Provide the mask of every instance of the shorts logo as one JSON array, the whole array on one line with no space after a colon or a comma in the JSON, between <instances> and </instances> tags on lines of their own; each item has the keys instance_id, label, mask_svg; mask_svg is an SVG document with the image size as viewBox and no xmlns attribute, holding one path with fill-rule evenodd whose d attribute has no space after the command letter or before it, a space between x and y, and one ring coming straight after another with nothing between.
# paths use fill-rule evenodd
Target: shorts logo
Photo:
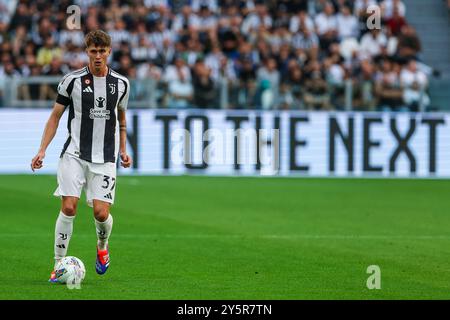
<instances>
[{"instance_id":1,"label":"shorts logo","mask_svg":"<svg viewBox=\"0 0 450 320\"><path fill-rule=\"evenodd\" d=\"M90 84L90 80L89 79L85 79L85 84L88 85Z\"/></svg>"},{"instance_id":2,"label":"shorts logo","mask_svg":"<svg viewBox=\"0 0 450 320\"><path fill-rule=\"evenodd\" d=\"M109 193L103 197L111 200L112 200L112 196L111 193Z\"/></svg>"}]
</instances>

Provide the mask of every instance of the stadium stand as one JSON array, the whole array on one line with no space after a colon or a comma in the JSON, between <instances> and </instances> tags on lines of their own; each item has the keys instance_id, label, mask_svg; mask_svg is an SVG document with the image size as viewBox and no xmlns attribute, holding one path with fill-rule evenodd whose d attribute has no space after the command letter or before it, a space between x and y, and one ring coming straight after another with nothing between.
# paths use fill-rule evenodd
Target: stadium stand
<instances>
[{"instance_id":1,"label":"stadium stand","mask_svg":"<svg viewBox=\"0 0 450 320\"><path fill-rule=\"evenodd\" d=\"M404 0L408 8L408 12L407 16L408 20L417 30L419 36L423 41L423 46L422 59L435 68L440 72L440 78L430 77L429 92L433 99L432 101L433 105L440 106L440 109L450 110L450 75L450 1L448 1L449 11L444 10L446 0L432 0L428 1L414 0ZM439 33L434 31L439 29Z\"/></svg>"},{"instance_id":2,"label":"stadium stand","mask_svg":"<svg viewBox=\"0 0 450 320\"><path fill-rule=\"evenodd\" d=\"M112 35L114 52L110 62L112 68L133 80L130 106L168 108L205 108L307 110L369 110L418 111L447 109L449 90L442 90L448 78L450 62L448 52L449 28L428 34L430 28L449 24L449 15L445 12L446 1L438 0L422 2L417 0L297 0L290 1L190 0L152 0L130 1L124 0L26 1L0 0L0 106L50 106L55 94L55 86L61 75L84 65L87 59L83 51L83 33L100 27ZM65 22L70 14L65 11L73 3L81 8L81 29L70 30ZM367 7L377 5L381 10L381 29L369 30L367 21L374 17Z\"/></svg>"}]
</instances>

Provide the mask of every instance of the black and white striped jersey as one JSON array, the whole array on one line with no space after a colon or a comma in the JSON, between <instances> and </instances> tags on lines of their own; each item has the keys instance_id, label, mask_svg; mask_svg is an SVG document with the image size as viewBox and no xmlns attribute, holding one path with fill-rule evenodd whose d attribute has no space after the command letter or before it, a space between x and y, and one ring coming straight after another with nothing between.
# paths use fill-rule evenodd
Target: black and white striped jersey
<instances>
[{"instance_id":1,"label":"black and white striped jersey","mask_svg":"<svg viewBox=\"0 0 450 320\"><path fill-rule=\"evenodd\" d=\"M68 138L62 149L61 157L65 152L90 162L97 163L116 162L119 149L119 138L118 109L127 110L130 87L128 79L109 68L106 77L96 77L90 72L88 66L79 70L72 72L63 77L58 86L58 94L56 102L69 107L68 122Z\"/></svg>"}]
</instances>

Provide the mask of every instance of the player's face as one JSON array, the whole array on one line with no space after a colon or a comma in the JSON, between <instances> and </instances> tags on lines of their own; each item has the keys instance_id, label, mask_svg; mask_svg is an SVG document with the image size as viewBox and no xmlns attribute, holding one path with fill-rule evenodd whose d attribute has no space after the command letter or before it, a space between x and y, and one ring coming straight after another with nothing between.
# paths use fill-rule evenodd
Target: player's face
<instances>
[{"instance_id":1,"label":"player's face","mask_svg":"<svg viewBox=\"0 0 450 320\"><path fill-rule=\"evenodd\" d=\"M90 46L86 49L86 51L90 62L90 66L94 68L98 71L103 70L106 68L108 58L111 53L111 49L110 47Z\"/></svg>"}]
</instances>

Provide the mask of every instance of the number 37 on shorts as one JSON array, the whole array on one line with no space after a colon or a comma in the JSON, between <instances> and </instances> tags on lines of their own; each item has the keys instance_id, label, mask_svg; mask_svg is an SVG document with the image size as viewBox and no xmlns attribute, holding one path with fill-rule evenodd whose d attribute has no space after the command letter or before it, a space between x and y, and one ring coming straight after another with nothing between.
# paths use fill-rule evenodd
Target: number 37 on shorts
<instances>
[{"instance_id":1,"label":"number 37 on shorts","mask_svg":"<svg viewBox=\"0 0 450 320\"><path fill-rule=\"evenodd\" d=\"M106 189L110 189L112 191L114 190L115 184L115 177L112 177L104 175L103 177L104 185L102 185L102 188Z\"/></svg>"},{"instance_id":2,"label":"number 37 on shorts","mask_svg":"<svg viewBox=\"0 0 450 320\"><path fill-rule=\"evenodd\" d=\"M58 166L58 171L57 175L58 181L58 187L53 195L58 196L74 196L80 198L83 188L86 194L86 198L88 205L92 206L94 199L110 203L114 203L116 180L116 168L114 163L103 163L101 164L91 163L65 153L60 160Z\"/></svg>"},{"instance_id":3,"label":"number 37 on shorts","mask_svg":"<svg viewBox=\"0 0 450 320\"><path fill-rule=\"evenodd\" d=\"M113 196L112 192L114 192L116 178L105 175L103 177L103 182L102 188L106 190L104 191L110 191L108 194L107 192L105 196L104 196L106 199L113 200Z\"/></svg>"}]
</instances>

